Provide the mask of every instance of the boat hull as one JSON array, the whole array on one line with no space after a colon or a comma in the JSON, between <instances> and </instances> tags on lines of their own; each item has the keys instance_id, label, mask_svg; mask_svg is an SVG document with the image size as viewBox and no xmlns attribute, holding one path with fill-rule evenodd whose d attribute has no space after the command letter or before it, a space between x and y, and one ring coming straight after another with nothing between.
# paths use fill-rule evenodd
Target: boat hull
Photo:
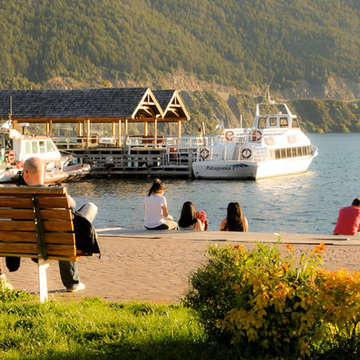
<instances>
[{"instance_id":1,"label":"boat hull","mask_svg":"<svg viewBox=\"0 0 360 360\"><path fill-rule=\"evenodd\" d=\"M314 156L304 156L296 159L292 158L288 159L270 160L261 162L245 161L237 161L227 160L223 161L219 160L213 160L197 161L193 163L193 172L195 178L212 179L250 179L254 180L277 176L287 175L306 172L312 161Z\"/></svg>"}]
</instances>

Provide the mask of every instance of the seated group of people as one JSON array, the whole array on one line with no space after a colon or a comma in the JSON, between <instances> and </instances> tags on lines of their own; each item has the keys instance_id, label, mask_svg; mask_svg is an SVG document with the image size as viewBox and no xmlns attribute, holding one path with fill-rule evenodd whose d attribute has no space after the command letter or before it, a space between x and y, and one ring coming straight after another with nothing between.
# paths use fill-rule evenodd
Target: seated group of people
<instances>
[{"instance_id":1,"label":"seated group of people","mask_svg":"<svg viewBox=\"0 0 360 360\"><path fill-rule=\"evenodd\" d=\"M158 179L155 179L144 201L144 225L147 230L181 230L204 231L208 230L208 221L206 217L206 212L202 210L196 212L195 206L191 201L187 201L183 204L179 220L177 222L168 214L167 202L164 195L165 189L165 184ZM248 232L248 222L238 202L231 202L228 205L226 218L221 222L220 231L233 231Z\"/></svg>"}]
</instances>

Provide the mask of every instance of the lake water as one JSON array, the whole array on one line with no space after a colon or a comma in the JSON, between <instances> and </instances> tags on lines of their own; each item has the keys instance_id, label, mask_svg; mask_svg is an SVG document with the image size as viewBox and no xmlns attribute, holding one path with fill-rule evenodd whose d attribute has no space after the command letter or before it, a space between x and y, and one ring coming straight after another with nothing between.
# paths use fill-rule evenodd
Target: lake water
<instances>
[{"instance_id":1,"label":"lake water","mask_svg":"<svg viewBox=\"0 0 360 360\"><path fill-rule=\"evenodd\" d=\"M332 233L339 209L350 204L354 198L360 196L359 176L360 170L360 134L309 134L312 143L319 148L319 155L312 163L307 173L299 175L279 177L257 181L189 180L177 180L165 179L167 200L169 211L176 220L179 216L183 202L189 200L195 204L197 210L203 209L207 212L210 230L218 230L221 220L225 217L227 205L230 201L239 201L249 222L249 230L259 232ZM151 184L151 180L128 179L95 179L69 185L69 192L76 199L79 206L88 199L98 205L99 213L95 222L96 227L122 227L143 230L143 199Z\"/></svg>"}]
</instances>

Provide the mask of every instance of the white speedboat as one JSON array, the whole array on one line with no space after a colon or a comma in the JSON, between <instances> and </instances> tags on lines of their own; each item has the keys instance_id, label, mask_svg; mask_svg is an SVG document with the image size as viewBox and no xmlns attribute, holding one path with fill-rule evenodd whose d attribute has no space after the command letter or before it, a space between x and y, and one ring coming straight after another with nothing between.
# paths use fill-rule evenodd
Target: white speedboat
<instances>
[{"instance_id":1,"label":"white speedboat","mask_svg":"<svg viewBox=\"0 0 360 360\"><path fill-rule=\"evenodd\" d=\"M285 103L276 103L268 98L268 102L257 104L255 118L251 129L226 129L212 146L199 148L197 158L192 165L195 178L222 179L257 179L306 172L313 159L318 153L317 149L300 128L298 120Z\"/></svg>"},{"instance_id":2,"label":"white speedboat","mask_svg":"<svg viewBox=\"0 0 360 360\"><path fill-rule=\"evenodd\" d=\"M68 158L63 158L61 154L51 138L46 136L31 136L21 135L16 129L0 128L0 183L11 182L19 182L19 172L22 171L24 162L29 158L35 156L41 158L44 162L46 167L45 180L45 184L50 184L76 180L85 176L90 173L90 165L86 164L71 165L67 165Z\"/></svg>"}]
</instances>

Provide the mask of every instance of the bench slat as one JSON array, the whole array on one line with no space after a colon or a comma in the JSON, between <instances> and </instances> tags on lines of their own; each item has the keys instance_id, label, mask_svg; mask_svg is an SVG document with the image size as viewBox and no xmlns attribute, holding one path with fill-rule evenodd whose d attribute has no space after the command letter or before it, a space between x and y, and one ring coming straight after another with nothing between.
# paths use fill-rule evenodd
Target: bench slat
<instances>
[{"instance_id":1,"label":"bench slat","mask_svg":"<svg viewBox=\"0 0 360 360\"><path fill-rule=\"evenodd\" d=\"M43 196L39 196L38 199L40 208L43 209L51 208L49 209L58 208L62 208L69 209L70 207L67 197L55 197Z\"/></svg>"},{"instance_id":2,"label":"bench slat","mask_svg":"<svg viewBox=\"0 0 360 360\"><path fill-rule=\"evenodd\" d=\"M14 231L18 230L29 231L35 231L35 225L34 221L12 221L8 220L10 221L0 221L0 231Z\"/></svg>"},{"instance_id":3,"label":"bench slat","mask_svg":"<svg viewBox=\"0 0 360 360\"><path fill-rule=\"evenodd\" d=\"M36 194L62 195L67 193L66 189L60 186L58 188L57 186L51 187L44 187L38 186L36 187L32 186L0 185L0 195L5 194L12 194L10 195L16 194L16 196L23 194L27 195Z\"/></svg>"},{"instance_id":4,"label":"bench slat","mask_svg":"<svg viewBox=\"0 0 360 360\"><path fill-rule=\"evenodd\" d=\"M62 256L50 255L52 256L48 256L48 260L56 260L71 261L75 261L79 260L79 256L77 254L75 257L71 256L70 257L66 256ZM6 253L1 253L0 251L0 256L13 256L17 257L20 255L16 253L10 253L12 252ZM34 255L30 254L21 254L21 257L34 258Z\"/></svg>"},{"instance_id":5,"label":"bench slat","mask_svg":"<svg viewBox=\"0 0 360 360\"><path fill-rule=\"evenodd\" d=\"M31 199L31 198L8 197L6 197L0 196L0 207L3 208L11 208L28 209L32 209L33 207Z\"/></svg>"},{"instance_id":6,"label":"bench slat","mask_svg":"<svg viewBox=\"0 0 360 360\"><path fill-rule=\"evenodd\" d=\"M54 219L72 221L72 215L71 210L65 209L49 209L47 210L40 210L40 214L42 219Z\"/></svg>"},{"instance_id":7,"label":"bench slat","mask_svg":"<svg viewBox=\"0 0 360 360\"><path fill-rule=\"evenodd\" d=\"M34 213L32 209L1 209L0 207L0 219L33 219L34 217Z\"/></svg>"},{"instance_id":8,"label":"bench slat","mask_svg":"<svg viewBox=\"0 0 360 360\"><path fill-rule=\"evenodd\" d=\"M68 221L58 221L52 220L46 221L47 220L43 221L44 229L45 231L54 232L73 232L74 230L73 223Z\"/></svg>"},{"instance_id":9,"label":"bench slat","mask_svg":"<svg viewBox=\"0 0 360 360\"><path fill-rule=\"evenodd\" d=\"M37 244L23 243L0 243L0 254L12 253L21 254L27 254L32 255L37 258L38 250ZM57 256L55 255L63 256L67 256L72 257L76 255L76 250L74 245L47 245L46 248L48 256L49 255Z\"/></svg>"},{"instance_id":10,"label":"bench slat","mask_svg":"<svg viewBox=\"0 0 360 360\"><path fill-rule=\"evenodd\" d=\"M17 242L36 243L37 241L36 232L15 231L11 232L1 231L0 234L0 241L7 243ZM67 232L60 232L56 233L47 232L45 235L45 243L50 244L75 244L75 234Z\"/></svg>"}]
</instances>

